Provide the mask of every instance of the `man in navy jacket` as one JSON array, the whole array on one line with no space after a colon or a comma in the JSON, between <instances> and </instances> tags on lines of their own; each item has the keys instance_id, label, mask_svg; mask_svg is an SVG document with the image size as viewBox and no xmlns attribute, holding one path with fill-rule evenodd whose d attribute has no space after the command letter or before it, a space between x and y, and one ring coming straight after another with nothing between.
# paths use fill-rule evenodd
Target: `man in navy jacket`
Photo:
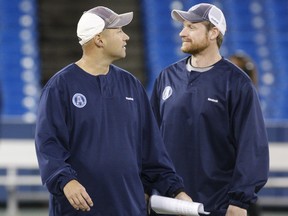
<instances>
[{"instance_id":1,"label":"man in navy jacket","mask_svg":"<svg viewBox=\"0 0 288 216\"><path fill-rule=\"evenodd\" d=\"M163 136L165 144L177 171L183 178L188 195L196 202L203 203L206 211L211 212L211 216L245 216L250 203L254 203L257 198L257 193L265 184L268 178L269 158L267 135L257 93L253 84L247 75L232 63L221 56L219 51L226 29L226 22L222 11L214 5L201 3L192 7L187 11L172 10L172 19L183 23L183 28L180 34L182 41L181 51L190 54L190 56L175 63L164 69L160 74L155 83L151 99L152 106Z\"/></svg>"},{"instance_id":2,"label":"man in navy jacket","mask_svg":"<svg viewBox=\"0 0 288 216\"><path fill-rule=\"evenodd\" d=\"M113 65L112 62L126 56L126 47L129 37L123 32L122 27L130 23L134 13L117 14L108 8L100 6L92 9L84 13L78 22L77 35L83 50L83 55L80 60L65 67L50 79L42 91L39 107L36 128L36 149L42 180L51 194L49 212L49 216L71 216L75 215L108 216L144 216L147 212L144 193L149 193L154 187L164 195L192 201L183 191L184 186L182 180L176 173L166 151L146 93L140 82L129 73Z\"/></svg>"}]
</instances>

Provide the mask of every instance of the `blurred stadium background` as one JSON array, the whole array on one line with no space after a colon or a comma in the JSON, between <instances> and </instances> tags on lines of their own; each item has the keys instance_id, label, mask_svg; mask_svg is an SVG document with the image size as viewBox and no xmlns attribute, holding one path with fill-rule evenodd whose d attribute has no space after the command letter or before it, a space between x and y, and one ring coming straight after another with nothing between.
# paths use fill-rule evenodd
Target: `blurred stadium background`
<instances>
[{"instance_id":1,"label":"blurred stadium background","mask_svg":"<svg viewBox=\"0 0 288 216\"><path fill-rule=\"evenodd\" d=\"M134 18L131 24L123 29L130 37L127 48L127 58L114 63L131 72L141 80L149 95L152 89L153 82L160 71L168 65L185 56L179 49L181 41L178 35L182 26L172 20L170 15L171 9L189 9L191 5L203 2L216 4L225 14L228 28L221 51L224 58L240 50L246 52L256 63L259 75L259 94L264 115L266 122L270 145L275 153L288 155L288 83L288 0L208 0L204 1L194 0L124 0L120 1L116 0L83 0L79 1L73 0L0 0L0 70L1 104L1 133L0 152L7 145L14 147L14 152L7 158L34 158L34 150L26 153L17 146L22 144L33 145L34 130L38 99L41 89L50 77L65 65L78 60L81 56L81 49L76 36L76 28L78 20L83 11L98 5L104 5L120 13L134 11ZM44 207L44 213L35 212L36 216L47 215L47 191L33 177L39 178L38 169L32 166L20 167L12 166L14 175L27 177L27 185L23 179L14 189L13 184L7 183L10 170L0 157L0 214L6 212L9 216L17 215L14 211L17 205L24 209L28 207ZM288 159L282 158L275 170L271 168L270 176L284 178L271 187L265 188L260 194L261 205L265 211L263 215L287 215L288 203ZM13 209L8 214L5 209L8 205ZM30 212L18 215L35 215ZM279 213L270 213L274 211Z\"/></svg>"}]
</instances>

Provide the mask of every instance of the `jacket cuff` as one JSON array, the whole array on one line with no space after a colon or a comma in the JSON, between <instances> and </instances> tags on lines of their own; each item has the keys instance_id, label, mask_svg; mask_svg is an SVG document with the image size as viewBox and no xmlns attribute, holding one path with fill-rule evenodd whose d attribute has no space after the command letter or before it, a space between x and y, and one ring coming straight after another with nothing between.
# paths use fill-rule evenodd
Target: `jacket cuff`
<instances>
[{"instance_id":1,"label":"jacket cuff","mask_svg":"<svg viewBox=\"0 0 288 216\"><path fill-rule=\"evenodd\" d=\"M63 189L67 183L71 181L72 180L76 180L78 179L73 176L68 176L70 177L62 178L60 184L59 183L60 188L61 191L63 191Z\"/></svg>"},{"instance_id":2,"label":"jacket cuff","mask_svg":"<svg viewBox=\"0 0 288 216\"><path fill-rule=\"evenodd\" d=\"M181 192L185 192L184 188L183 187L176 189L176 190L171 192L171 193L168 194L168 196L174 198Z\"/></svg>"},{"instance_id":3,"label":"jacket cuff","mask_svg":"<svg viewBox=\"0 0 288 216\"><path fill-rule=\"evenodd\" d=\"M230 199L229 204L242 208L247 210L249 206L249 204L245 203L235 200L231 200Z\"/></svg>"}]
</instances>

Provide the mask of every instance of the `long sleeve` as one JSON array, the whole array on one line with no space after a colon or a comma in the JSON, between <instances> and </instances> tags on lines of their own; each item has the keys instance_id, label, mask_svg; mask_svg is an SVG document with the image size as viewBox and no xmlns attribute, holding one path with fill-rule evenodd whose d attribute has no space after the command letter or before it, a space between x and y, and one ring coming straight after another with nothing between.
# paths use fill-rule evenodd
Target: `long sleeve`
<instances>
[{"instance_id":1,"label":"long sleeve","mask_svg":"<svg viewBox=\"0 0 288 216\"><path fill-rule=\"evenodd\" d=\"M149 102L148 98L145 93L143 93L144 96L143 103L144 110L141 112L142 116L141 118L143 122L143 131L142 133L143 137L142 150L143 154L142 177L145 191L149 193L153 189L157 189L161 194L172 197L176 191L184 188L183 182L181 177L176 174L174 166L167 152L165 147L157 124Z\"/></svg>"},{"instance_id":2,"label":"long sleeve","mask_svg":"<svg viewBox=\"0 0 288 216\"><path fill-rule=\"evenodd\" d=\"M268 178L269 162L269 154L268 143L265 126L256 90L246 83L239 92L235 92L235 95L232 95L232 98L235 98L231 114L232 118L232 134L234 134L233 141L237 153L236 158L235 167L231 184L231 188L229 192L230 203L242 207L247 208L249 203L256 201L256 194L265 184Z\"/></svg>"},{"instance_id":3,"label":"long sleeve","mask_svg":"<svg viewBox=\"0 0 288 216\"><path fill-rule=\"evenodd\" d=\"M76 173L67 162L70 156L69 149L69 141L68 130L66 122L67 114L64 99L64 95L62 95L58 89L51 87L44 88L41 96L39 105L35 139L36 145L36 150L43 183L47 186L48 190L53 194L58 195L62 193L62 189L67 182L73 179L76 179Z\"/></svg>"}]
</instances>

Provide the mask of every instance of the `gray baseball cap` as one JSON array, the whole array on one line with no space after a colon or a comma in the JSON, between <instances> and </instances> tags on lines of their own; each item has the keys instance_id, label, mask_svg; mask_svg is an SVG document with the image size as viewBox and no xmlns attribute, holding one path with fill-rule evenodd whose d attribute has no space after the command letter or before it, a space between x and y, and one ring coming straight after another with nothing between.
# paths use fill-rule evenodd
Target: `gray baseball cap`
<instances>
[{"instance_id":1,"label":"gray baseball cap","mask_svg":"<svg viewBox=\"0 0 288 216\"><path fill-rule=\"evenodd\" d=\"M174 20L181 22L188 21L192 22L196 22L209 21L216 26L223 35L225 35L226 29L226 21L223 13L219 8L214 5L206 3L201 3L191 7L188 11L174 10L172 10L171 15Z\"/></svg>"},{"instance_id":2,"label":"gray baseball cap","mask_svg":"<svg viewBox=\"0 0 288 216\"><path fill-rule=\"evenodd\" d=\"M133 17L133 12L131 12L120 14L115 13L115 12L108 8L103 6L97 6L85 12L84 12L79 21L77 27L77 35L79 39L79 43L82 45L89 41L90 40L97 34L101 33L104 29L119 28L127 25L132 21Z\"/></svg>"}]
</instances>

